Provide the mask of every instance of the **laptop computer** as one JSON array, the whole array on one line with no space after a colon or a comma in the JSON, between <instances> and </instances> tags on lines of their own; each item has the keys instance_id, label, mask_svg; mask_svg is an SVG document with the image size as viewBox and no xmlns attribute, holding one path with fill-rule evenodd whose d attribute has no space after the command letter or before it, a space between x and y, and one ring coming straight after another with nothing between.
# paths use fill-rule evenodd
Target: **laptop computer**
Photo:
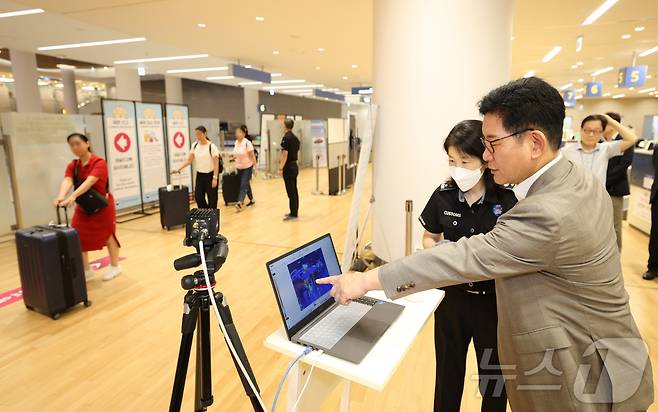
<instances>
[{"instance_id":1,"label":"laptop computer","mask_svg":"<svg viewBox=\"0 0 658 412\"><path fill-rule=\"evenodd\" d=\"M375 345L378 340L402 312L404 306L368 297L361 298L345 306L337 304L330 295L331 285L319 285L314 281L320 278L340 274L341 270L330 234L325 235L267 263L267 268L288 338L294 342L317 349L321 349L326 353L354 363L359 363Z\"/></svg>"}]
</instances>

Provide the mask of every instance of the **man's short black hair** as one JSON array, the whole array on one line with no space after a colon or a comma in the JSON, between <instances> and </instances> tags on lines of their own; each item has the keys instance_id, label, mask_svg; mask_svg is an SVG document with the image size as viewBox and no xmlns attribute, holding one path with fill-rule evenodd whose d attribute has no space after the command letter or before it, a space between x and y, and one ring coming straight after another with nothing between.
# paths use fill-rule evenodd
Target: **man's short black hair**
<instances>
[{"instance_id":1,"label":"man's short black hair","mask_svg":"<svg viewBox=\"0 0 658 412\"><path fill-rule=\"evenodd\" d=\"M603 131L606 127L608 122L607 121L604 116L598 115L589 115L583 119L581 123L581 129L584 128L585 123L592 121L600 121Z\"/></svg>"},{"instance_id":2,"label":"man's short black hair","mask_svg":"<svg viewBox=\"0 0 658 412\"><path fill-rule=\"evenodd\" d=\"M563 124L565 116L565 108L563 98L555 88L543 80L535 77L530 77L512 81L488 93L479 104L479 110L482 115L495 114L501 118L504 128L510 133L518 132L528 128L533 128L541 131L545 134L550 145L554 150L558 150L561 144Z\"/></svg>"},{"instance_id":3,"label":"man's short black hair","mask_svg":"<svg viewBox=\"0 0 658 412\"><path fill-rule=\"evenodd\" d=\"M618 122L621 122L621 116L619 113L613 112L607 112L606 114L613 119Z\"/></svg>"},{"instance_id":4,"label":"man's short black hair","mask_svg":"<svg viewBox=\"0 0 658 412\"><path fill-rule=\"evenodd\" d=\"M294 122L292 119L286 118L283 123L284 123L285 128L291 131L294 126Z\"/></svg>"}]
</instances>

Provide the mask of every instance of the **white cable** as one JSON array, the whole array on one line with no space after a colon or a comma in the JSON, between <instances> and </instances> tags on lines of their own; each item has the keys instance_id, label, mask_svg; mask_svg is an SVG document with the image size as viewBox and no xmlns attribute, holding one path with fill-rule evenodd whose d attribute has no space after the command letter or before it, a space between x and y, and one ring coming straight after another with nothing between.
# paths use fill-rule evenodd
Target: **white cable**
<instances>
[{"instance_id":1,"label":"white cable","mask_svg":"<svg viewBox=\"0 0 658 412\"><path fill-rule=\"evenodd\" d=\"M311 376L319 357L321 356L323 352L322 350L317 351L318 355L316 357L315 362L311 363L311 368L305 383L292 409L292 412L296 412L299 403L311 379Z\"/></svg>"},{"instance_id":2,"label":"white cable","mask_svg":"<svg viewBox=\"0 0 658 412\"><path fill-rule=\"evenodd\" d=\"M221 330L225 338L230 350L239 366L243 374L250 386L264 411L270 410L265 405L259 393L251 379L235 349L231 340L225 328L225 326L219 312L218 307L213 294L206 264L203 241L199 241L199 246L203 271L206 283L207 291L212 303L213 308L220 325Z\"/></svg>"}]
</instances>

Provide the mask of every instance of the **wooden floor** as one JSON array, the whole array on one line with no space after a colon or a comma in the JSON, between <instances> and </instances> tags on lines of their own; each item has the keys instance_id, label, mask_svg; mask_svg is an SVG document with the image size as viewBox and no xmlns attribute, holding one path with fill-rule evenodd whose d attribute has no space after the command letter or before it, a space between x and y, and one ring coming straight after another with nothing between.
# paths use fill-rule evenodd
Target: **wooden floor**
<instances>
[{"instance_id":1,"label":"wooden floor","mask_svg":"<svg viewBox=\"0 0 658 412\"><path fill-rule=\"evenodd\" d=\"M124 273L111 282L103 282L99 275L87 284L93 304L90 308L77 307L57 321L27 310L20 301L0 309L0 411L164 411L168 406L179 344L183 292L179 285L181 274L173 271L172 260L193 251L182 246L183 230L161 231L158 215L118 225L118 236L121 241ZM258 175L254 184L257 206L238 214L231 208L222 207L221 232L231 241L228 261L217 276L219 289L228 297L235 323L242 338L267 406L271 404L280 379L289 360L263 347L264 338L282 325L264 263L284 252L328 231L333 235L338 251L342 251L352 194L340 197L311 196L315 174L307 169L300 174L301 218L295 222L281 222L288 203L281 179L263 180ZM430 411L433 397L434 369L432 326L431 320L419 335L408 356L383 393L357 386L353 388L351 406L353 411ZM647 260L647 236L627 226L624 232L623 266L634 315L652 354L653 366L658 365L658 327L654 317L658 295L658 282L646 282L641 279ZM213 325L212 336L214 404L210 411L252 411L245 397L218 328ZM0 243L0 292L20 287L14 243ZM480 402L475 379L475 362L471 351L462 405L463 411L480 411ZM190 368L183 410L191 410L194 377ZM320 411L337 410L339 394L337 390ZM278 410L285 410L286 390L280 398ZM105 256L107 252L93 253L92 258ZM364 196L362 208L366 209L368 196Z\"/></svg>"}]
</instances>

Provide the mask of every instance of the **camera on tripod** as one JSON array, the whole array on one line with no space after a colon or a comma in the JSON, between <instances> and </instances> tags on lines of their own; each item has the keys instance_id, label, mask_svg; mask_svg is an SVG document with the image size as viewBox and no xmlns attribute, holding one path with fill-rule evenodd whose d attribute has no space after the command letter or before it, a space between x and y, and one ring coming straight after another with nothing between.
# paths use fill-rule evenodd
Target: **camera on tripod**
<instances>
[{"instance_id":1,"label":"camera on tripod","mask_svg":"<svg viewBox=\"0 0 658 412\"><path fill-rule=\"evenodd\" d=\"M203 252L211 283L215 283L214 274L219 270L226 260L228 253L228 242L226 238L219 233L219 211L216 209L193 209L188 213L186 225L186 236L183 242L185 246L196 248L196 253L190 254L174 260L174 266L177 271L198 267L202 262L201 253L201 242L203 245ZM205 280L202 272L198 272L193 275L184 276L181 280L181 285L183 289L188 290L194 288L205 287Z\"/></svg>"}]
</instances>

